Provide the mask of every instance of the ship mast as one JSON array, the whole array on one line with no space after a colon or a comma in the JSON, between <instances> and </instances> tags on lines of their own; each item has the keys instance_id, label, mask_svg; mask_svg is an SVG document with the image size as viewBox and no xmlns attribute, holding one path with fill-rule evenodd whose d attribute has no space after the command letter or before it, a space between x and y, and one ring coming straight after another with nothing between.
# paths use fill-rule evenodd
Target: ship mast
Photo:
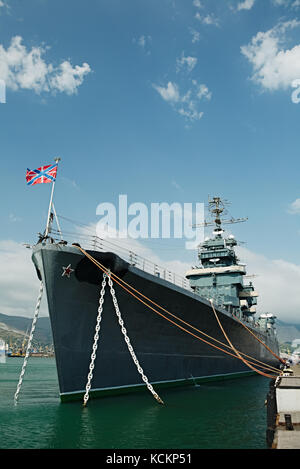
<instances>
[{"instance_id":1,"label":"ship mast","mask_svg":"<svg viewBox=\"0 0 300 469\"><path fill-rule=\"evenodd\" d=\"M216 225L215 231L219 233L223 231L221 227L222 222L220 217L223 212L225 208L224 204L221 199L220 197L214 197L213 199L208 201L209 205L209 211L215 216L215 220L214 221Z\"/></svg>"},{"instance_id":2,"label":"ship mast","mask_svg":"<svg viewBox=\"0 0 300 469\"><path fill-rule=\"evenodd\" d=\"M206 221L200 224L193 225L193 227L208 226L215 226L215 232L219 237L223 231L221 227L222 224L229 224L240 223L248 220L248 218L239 218L221 219L221 216L226 209L225 205L227 205L230 203L224 199L223 200L219 197L214 197L208 200L208 209L214 218L214 220Z\"/></svg>"}]
</instances>

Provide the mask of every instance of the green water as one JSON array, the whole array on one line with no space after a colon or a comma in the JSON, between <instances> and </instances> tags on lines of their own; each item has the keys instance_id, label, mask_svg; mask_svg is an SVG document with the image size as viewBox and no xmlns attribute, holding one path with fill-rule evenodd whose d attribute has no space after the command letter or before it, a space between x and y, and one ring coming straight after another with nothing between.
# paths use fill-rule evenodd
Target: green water
<instances>
[{"instance_id":1,"label":"green water","mask_svg":"<svg viewBox=\"0 0 300 469\"><path fill-rule=\"evenodd\" d=\"M58 389L55 360L50 358L31 358L28 363L17 406L13 400L23 360L18 358L7 358L5 363L0 363L0 449L167 449L265 449L266 411L264 403L268 390L269 380L260 376L204 384L191 387L159 390L166 405L158 405L149 392L113 397L107 397L100 400L90 400L87 407L83 408L80 402L60 403Z\"/></svg>"}]
</instances>

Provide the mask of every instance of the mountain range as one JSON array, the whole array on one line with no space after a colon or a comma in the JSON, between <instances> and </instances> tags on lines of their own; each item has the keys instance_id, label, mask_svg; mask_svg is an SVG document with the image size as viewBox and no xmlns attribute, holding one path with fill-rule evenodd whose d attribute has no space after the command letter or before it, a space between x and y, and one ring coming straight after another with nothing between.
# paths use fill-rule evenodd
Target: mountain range
<instances>
[{"instance_id":1,"label":"mountain range","mask_svg":"<svg viewBox=\"0 0 300 469\"><path fill-rule=\"evenodd\" d=\"M19 342L24 340L25 336L29 334L31 329L32 319L27 317L5 315L0 313L0 338L4 340L7 343ZM40 317L37 321L34 336L35 341L42 345L51 345L53 341L52 334L49 317Z\"/></svg>"},{"instance_id":2,"label":"mountain range","mask_svg":"<svg viewBox=\"0 0 300 469\"><path fill-rule=\"evenodd\" d=\"M11 342L23 340L25 336L29 334L31 327L32 319L27 317L5 315L0 313L0 338L8 343ZM300 339L300 324L292 324L277 320L276 325L278 339L281 344L286 343L291 343L296 339ZM42 317L38 318L34 334L35 341L42 345L51 345L53 341L50 321L49 317Z\"/></svg>"}]
</instances>

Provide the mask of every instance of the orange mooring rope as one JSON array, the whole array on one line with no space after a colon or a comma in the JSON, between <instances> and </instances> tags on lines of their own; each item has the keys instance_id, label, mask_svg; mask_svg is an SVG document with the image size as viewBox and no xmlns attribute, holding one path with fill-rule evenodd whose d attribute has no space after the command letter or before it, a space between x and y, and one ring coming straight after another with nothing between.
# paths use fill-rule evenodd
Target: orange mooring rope
<instances>
[{"instance_id":1,"label":"orange mooring rope","mask_svg":"<svg viewBox=\"0 0 300 469\"><path fill-rule=\"evenodd\" d=\"M258 373L266 377L271 378L273 379L274 377L254 368L251 364L242 357L238 351L233 345L229 339L219 319L214 307L212 300L210 300L211 305L216 318L219 325L225 337L232 349L236 354L245 364Z\"/></svg>"},{"instance_id":2,"label":"orange mooring rope","mask_svg":"<svg viewBox=\"0 0 300 469\"><path fill-rule=\"evenodd\" d=\"M252 363L243 359L238 351L233 354L203 339L189 331L165 316L154 308L149 305L125 287L122 283L126 285L134 291L176 319L200 333L221 344L226 347L228 347L227 345L209 336L181 319L163 308L141 293L133 287L120 278L115 274L111 272L104 266L100 262L95 259L79 246L75 245L84 255L88 258L99 268L109 276L114 278L114 281L122 288L139 301L156 313L182 330L186 332L194 337L219 350L235 358L239 358L245 363ZM271 369L275 372L280 374L279 370L268 365L264 363L263 366L258 364L255 366L259 366L262 368ZM252 357L248 357L259 363L263 363L258 360ZM268 377L273 379L275 377L270 375L264 374L264 376ZM252 367L250 368L259 373L263 373L258 370ZM235 350L231 345L231 349ZM248 355L242 354L246 356Z\"/></svg>"},{"instance_id":3,"label":"orange mooring rope","mask_svg":"<svg viewBox=\"0 0 300 469\"><path fill-rule=\"evenodd\" d=\"M246 325L235 316L233 316L249 333L265 347L274 357L278 359L281 363L286 364L286 361L273 352L269 347L254 334Z\"/></svg>"}]
</instances>

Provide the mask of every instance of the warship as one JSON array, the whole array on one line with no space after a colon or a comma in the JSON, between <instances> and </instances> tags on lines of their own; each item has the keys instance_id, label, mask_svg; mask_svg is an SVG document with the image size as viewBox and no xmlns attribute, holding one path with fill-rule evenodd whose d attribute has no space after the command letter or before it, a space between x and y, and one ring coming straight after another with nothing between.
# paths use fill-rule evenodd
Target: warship
<instances>
[{"instance_id":1,"label":"warship","mask_svg":"<svg viewBox=\"0 0 300 469\"><path fill-rule=\"evenodd\" d=\"M224 203L218 196L208 201L212 220L205 225L214 225L213 233L198 246L199 264L188 271L183 279L162 268L119 246L94 236L91 245L85 240L65 236L55 237L56 233L49 225L45 233L33 247L32 259L39 279L45 288L52 331L61 402L92 397L150 389L154 396L159 398L155 390L168 386L193 385L198 382L244 377L257 372L271 379L281 367L275 324L275 317L271 312L254 319L258 295L251 281L247 284L246 266L240 263L235 250L237 243L235 237L225 235L223 224L238 221L233 219L223 220Z\"/></svg>"}]
</instances>

